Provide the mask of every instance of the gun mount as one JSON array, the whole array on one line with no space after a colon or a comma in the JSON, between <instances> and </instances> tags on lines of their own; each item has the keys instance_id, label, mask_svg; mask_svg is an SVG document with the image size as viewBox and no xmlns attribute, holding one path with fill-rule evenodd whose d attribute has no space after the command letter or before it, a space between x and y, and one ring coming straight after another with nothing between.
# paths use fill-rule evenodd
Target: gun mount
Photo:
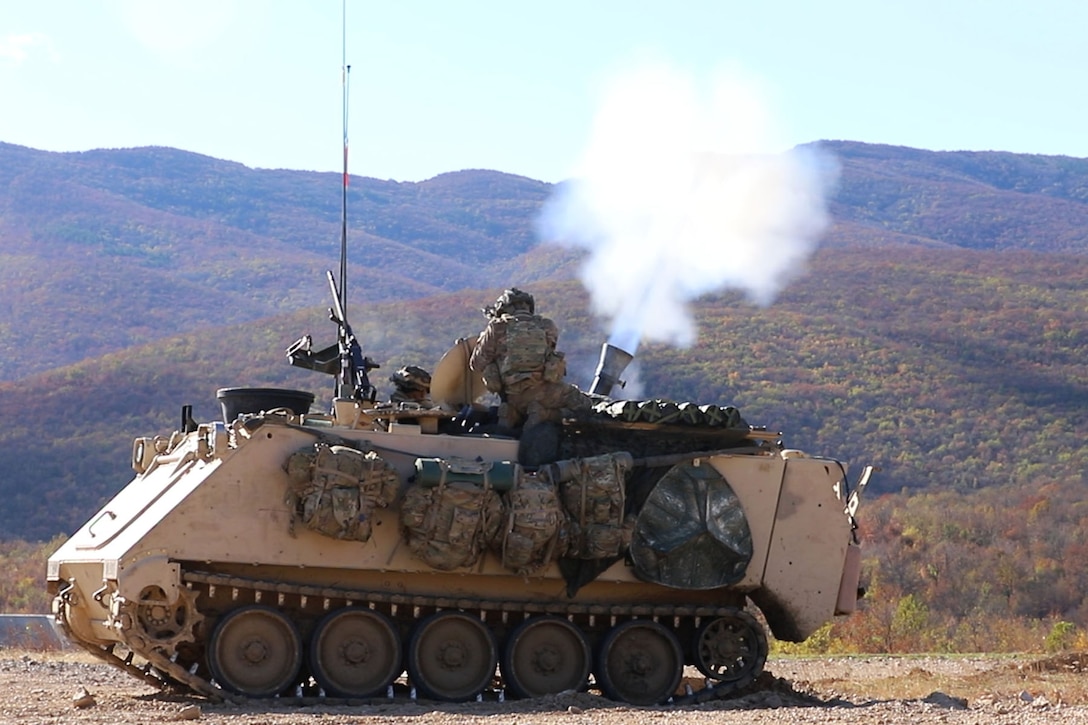
<instances>
[{"instance_id":1,"label":"gun mount","mask_svg":"<svg viewBox=\"0 0 1088 725\"><path fill-rule=\"evenodd\" d=\"M312 337L307 334L288 347L286 353L291 365L337 376L336 398L375 402L376 390L369 381L368 372L381 366L367 356L363 356L360 345L351 328L332 272L327 271L327 280L332 293L333 305L329 311L329 317L338 326L338 342L317 351L312 350Z\"/></svg>"}]
</instances>

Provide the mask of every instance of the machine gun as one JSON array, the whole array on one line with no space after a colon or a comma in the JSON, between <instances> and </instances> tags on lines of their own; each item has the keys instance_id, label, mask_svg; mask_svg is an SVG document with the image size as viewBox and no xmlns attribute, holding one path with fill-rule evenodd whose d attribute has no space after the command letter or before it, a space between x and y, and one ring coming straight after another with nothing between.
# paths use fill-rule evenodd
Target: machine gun
<instances>
[{"instance_id":1,"label":"machine gun","mask_svg":"<svg viewBox=\"0 0 1088 725\"><path fill-rule=\"evenodd\" d=\"M377 392L368 379L369 371L381 367L369 357L363 356L360 345L348 322L333 273L327 270L327 276L333 299L333 307L329 308L330 319L338 325L338 343L313 352L311 335L305 335L290 346L286 352L291 365L337 376L336 397L341 398L373 402L376 398Z\"/></svg>"}]
</instances>

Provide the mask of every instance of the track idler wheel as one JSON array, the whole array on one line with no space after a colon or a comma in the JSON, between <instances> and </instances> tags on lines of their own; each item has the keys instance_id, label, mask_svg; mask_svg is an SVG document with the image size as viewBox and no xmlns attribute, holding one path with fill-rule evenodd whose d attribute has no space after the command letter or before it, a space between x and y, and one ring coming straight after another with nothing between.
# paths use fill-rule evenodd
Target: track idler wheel
<instances>
[{"instance_id":1,"label":"track idler wheel","mask_svg":"<svg viewBox=\"0 0 1088 725\"><path fill-rule=\"evenodd\" d=\"M710 619L702 624L696 632L693 649L695 666L707 677L733 689L738 689L752 683L763 670L768 652L768 644L766 634L758 621L745 611L738 610L731 614Z\"/></svg>"}]
</instances>

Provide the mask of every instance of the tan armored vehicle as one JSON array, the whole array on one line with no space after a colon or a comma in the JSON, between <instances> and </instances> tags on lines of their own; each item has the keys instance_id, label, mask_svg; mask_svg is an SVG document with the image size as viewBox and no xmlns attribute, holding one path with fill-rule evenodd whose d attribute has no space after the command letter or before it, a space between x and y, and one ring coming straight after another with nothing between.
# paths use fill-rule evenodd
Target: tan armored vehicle
<instances>
[{"instance_id":1,"label":"tan armored vehicle","mask_svg":"<svg viewBox=\"0 0 1088 725\"><path fill-rule=\"evenodd\" d=\"M747 425L734 408L655 400L627 401L608 398L630 356L606 344L585 412L533 431L498 431L478 377L466 365L473 341L460 340L434 369L429 408L377 403L366 373L376 365L363 357L337 300L340 343L314 352L306 336L287 351L293 364L338 376L337 395L329 412L311 412L312 394L278 389L221 389L225 420L196 423L185 408L181 428L168 437L136 438L132 462L137 476L48 559L48 575L56 617L71 639L103 659L151 682L179 685L212 698L324 695L331 698L420 697L457 702L482 697L531 697L591 686L617 700L640 705L724 697L755 680L764 666L769 644L755 606L776 638L799 642L835 616L855 610L860 566L854 515L869 469L851 490L842 463L783 448L777 435ZM703 690L680 687L684 666L695 666L706 678Z\"/></svg>"}]
</instances>

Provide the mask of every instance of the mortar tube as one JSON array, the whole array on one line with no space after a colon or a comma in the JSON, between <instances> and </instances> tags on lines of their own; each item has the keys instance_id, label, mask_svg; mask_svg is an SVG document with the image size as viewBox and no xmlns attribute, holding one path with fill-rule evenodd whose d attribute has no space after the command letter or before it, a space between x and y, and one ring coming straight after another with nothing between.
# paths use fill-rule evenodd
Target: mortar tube
<instances>
[{"instance_id":1,"label":"mortar tube","mask_svg":"<svg viewBox=\"0 0 1088 725\"><path fill-rule=\"evenodd\" d=\"M633 355L608 343L603 343L600 357L589 392L596 395L609 396L616 385L624 386L620 376L633 359Z\"/></svg>"}]
</instances>

